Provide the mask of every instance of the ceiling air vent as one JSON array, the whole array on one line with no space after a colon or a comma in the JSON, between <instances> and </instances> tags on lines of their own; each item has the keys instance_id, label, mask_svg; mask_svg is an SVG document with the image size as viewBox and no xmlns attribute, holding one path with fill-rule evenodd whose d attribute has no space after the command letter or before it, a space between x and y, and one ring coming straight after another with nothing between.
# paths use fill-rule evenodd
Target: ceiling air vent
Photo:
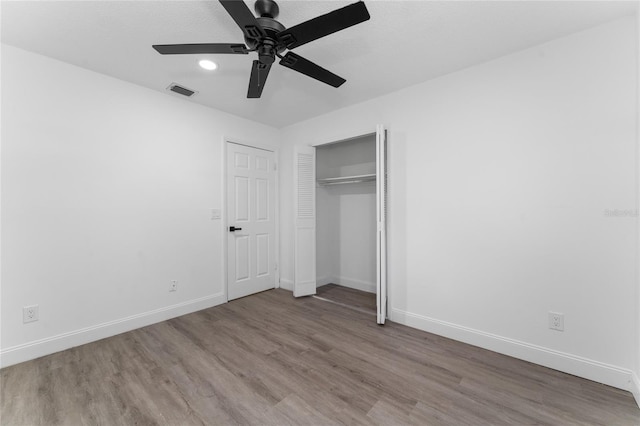
<instances>
[{"instance_id":1,"label":"ceiling air vent","mask_svg":"<svg viewBox=\"0 0 640 426\"><path fill-rule=\"evenodd\" d=\"M174 92L187 97L191 97L198 93L197 92L180 85L176 83L172 83L168 88L167 86L167 90Z\"/></svg>"}]
</instances>

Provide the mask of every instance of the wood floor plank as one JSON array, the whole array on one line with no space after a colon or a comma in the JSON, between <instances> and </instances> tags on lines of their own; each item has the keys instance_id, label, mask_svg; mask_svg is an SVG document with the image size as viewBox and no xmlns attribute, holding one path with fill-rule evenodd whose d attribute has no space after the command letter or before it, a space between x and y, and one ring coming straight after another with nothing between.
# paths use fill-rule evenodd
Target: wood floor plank
<instances>
[{"instance_id":1,"label":"wood floor plank","mask_svg":"<svg viewBox=\"0 0 640 426\"><path fill-rule=\"evenodd\" d=\"M294 299L288 291L272 290L1 370L0 375L0 425L329 425L337 424L360 425L640 425L640 410L627 392L394 323L378 326L369 313L313 298ZM348 288L348 302L371 297ZM328 287L336 295L345 289Z\"/></svg>"},{"instance_id":2,"label":"wood floor plank","mask_svg":"<svg viewBox=\"0 0 640 426\"><path fill-rule=\"evenodd\" d=\"M350 306L356 309L370 312L375 315L376 309L376 294L357 290L351 288L345 287L331 283L318 287L316 292L316 296L336 303Z\"/></svg>"}]
</instances>

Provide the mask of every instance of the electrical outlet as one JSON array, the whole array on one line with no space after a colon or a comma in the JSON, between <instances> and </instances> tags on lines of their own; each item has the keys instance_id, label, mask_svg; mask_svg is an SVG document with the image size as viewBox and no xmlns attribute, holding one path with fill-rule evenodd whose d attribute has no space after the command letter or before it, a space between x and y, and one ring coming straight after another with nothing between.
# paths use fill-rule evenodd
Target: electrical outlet
<instances>
[{"instance_id":1,"label":"electrical outlet","mask_svg":"<svg viewBox=\"0 0 640 426\"><path fill-rule=\"evenodd\" d=\"M172 280L170 284L169 291L169 292L173 292L177 291L178 287L178 281L176 280Z\"/></svg>"},{"instance_id":2,"label":"electrical outlet","mask_svg":"<svg viewBox=\"0 0 640 426\"><path fill-rule=\"evenodd\" d=\"M549 328L555 330L560 331L564 331L564 314L561 313L549 312Z\"/></svg>"},{"instance_id":3,"label":"electrical outlet","mask_svg":"<svg viewBox=\"0 0 640 426\"><path fill-rule=\"evenodd\" d=\"M23 307L23 323L27 323L31 322L38 321L39 317L39 305L31 305L33 306L29 306Z\"/></svg>"}]
</instances>

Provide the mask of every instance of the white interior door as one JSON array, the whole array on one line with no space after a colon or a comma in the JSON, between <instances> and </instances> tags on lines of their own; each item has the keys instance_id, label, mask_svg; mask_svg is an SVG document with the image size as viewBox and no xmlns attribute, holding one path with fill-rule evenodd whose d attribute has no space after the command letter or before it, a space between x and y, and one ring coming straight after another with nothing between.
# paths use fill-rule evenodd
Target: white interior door
<instances>
[{"instance_id":1,"label":"white interior door","mask_svg":"<svg viewBox=\"0 0 640 426\"><path fill-rule=\"evenodd\" d=\"M275 288L276 263L275 236L276 229L275 218L275 156L273 152L228 142L227 147L227 255L227 290L228 300L234 299L265 290Z\"/></svg>"},{"instance_id":2,"label":"white interior door","mask_svg":"<svg viewBox=\"0 0 640 426\"><path fill-rule=\"evenodd\" d=\"M315 147L297 146L294 155L294 186L295 190L294 197L295 220L294 241L294 297L312 295L316 293L316 213L315 202L316 198L315 189L316 182L315 167Z\"/></svg>"},{"instance_id":3,"label":"white interior door","mask_svg":"<svg viewBox=\"0 0 640 426\"><path fill-rule=\"evenodd\" d=\"M377 198L376 196L377 212L377 291L377 324L384 324L387 316L387 259L386 255L387 251L386 236L386 196L387 194L386 149L387 142L386 137L386 130L382 125L378 125L376 131L376 147L377 151L376 160L376 175Z\"/></svg>"}]
</instances>

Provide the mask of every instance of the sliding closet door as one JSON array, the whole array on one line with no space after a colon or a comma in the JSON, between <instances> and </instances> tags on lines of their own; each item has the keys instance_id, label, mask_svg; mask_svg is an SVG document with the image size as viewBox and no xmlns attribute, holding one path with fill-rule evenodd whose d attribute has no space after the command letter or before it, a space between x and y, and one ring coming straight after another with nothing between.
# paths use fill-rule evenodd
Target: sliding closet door
<instances>
[{"instance_id":1,"label":"sliding closet door","mask_svg":"<svg viewBox=\"0 0 640 426\"><path fill-rule=\"evenodd\" d=\"M377 321L378 324L384 324L387 314L387 289L386 224L386 188L387 184L386 177L386 147L387 143L386 136L386 130L382 125L378 125L376 131L376 145L377 153L376 158L377 216Z\"/></svg>"},{"instance_id":2,"label":"sliding closet door","mask_svg":"<svg viewBox=\"0 0 640 426\"><path fill-rule=\"evenodd\" d=\"M312 295L316 293L316 213L315 202L316 198L315 189L316 180L315 165L315 147L298 146L294 153L294 186L295 190L294 197L295 219L294 242L294 297Z\"/></svg>"}]
</instances>

